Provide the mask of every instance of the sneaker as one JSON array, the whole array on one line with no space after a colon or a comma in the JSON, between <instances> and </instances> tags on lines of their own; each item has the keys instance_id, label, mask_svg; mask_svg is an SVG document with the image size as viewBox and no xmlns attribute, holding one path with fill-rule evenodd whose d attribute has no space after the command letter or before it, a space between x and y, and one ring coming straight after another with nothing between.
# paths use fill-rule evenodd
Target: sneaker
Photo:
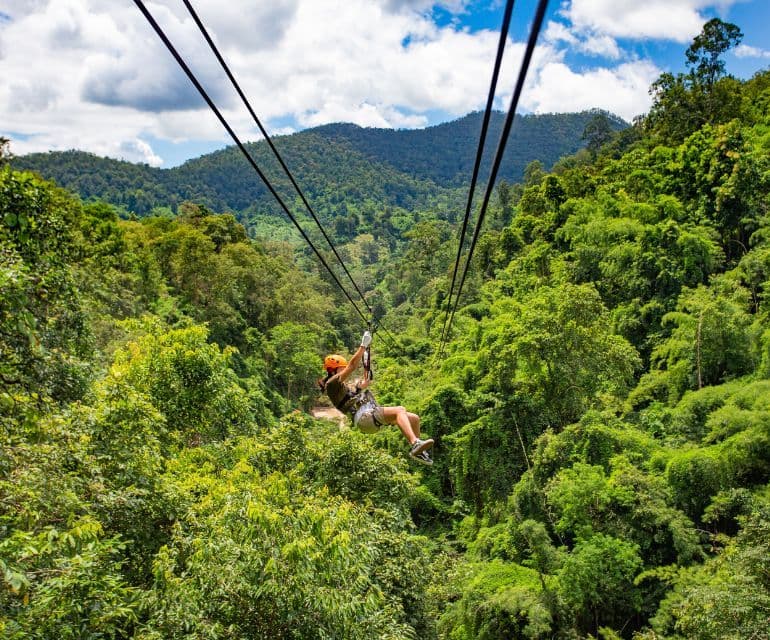
<instances>
[{"instance_id":1,"label":"sneaker","mask_svg":"<svg viewBox=\"0 0 770 640\"><path fill-rule=\"evenodd\" d=\"M414 457L418 454L431 448L434 443L433 439L429 438L425 440L418 439L412 444L409 452L410 456Z\"/></svg>"},{"instance_id":2,"label":"sneaker","mask_svg":"<svg viewBox=\"0 0 770 640\"><path fill-rule=\"evenodd\" d=\"M413 459L422 464L429 466L433 464L433 461L429 454L427 450L423 450L422 452L412 455L410 454Z\"/></svg>"}]
</instances>

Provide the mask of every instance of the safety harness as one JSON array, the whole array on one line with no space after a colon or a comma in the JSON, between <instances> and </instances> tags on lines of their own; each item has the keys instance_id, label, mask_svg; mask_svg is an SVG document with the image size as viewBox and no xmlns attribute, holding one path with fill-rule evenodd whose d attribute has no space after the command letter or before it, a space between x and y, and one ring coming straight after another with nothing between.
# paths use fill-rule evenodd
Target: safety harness
<instances>
[{"instance_id":1,"label":"safety harness","mask_svg":"<svg viewBox=\"0 0 770 640\"><path fill-rule=\"evenodd\" d=\"M337 409L353 417L359 409L369 403L376 404L376 401L372 393L367 389L360 389L356 387L355 391L351 390L345 383L340 382L336 383L342 388L338 390L333 387L328 395ZM365 379L369 380L373 380L373 373L371 367L371 344L365 348L362 360L362 364L365 374ZM373 322L368 322L368 330L373 331ZM381 425L382 424L374 418L375 424Z\"/></svg>"},{"instance_id":2,"label":"safety harness","mask_svg":"<svg viewBox=\"0 0 770 640\"><path fill-rule=\"evenodd\" d=\"M335 389L332 387L329 397L337 409L352 416L363 406L370 402L374 402L374 398L370 391L366 389L362 390L357 389L354 391L342 382L337 382L345 390L338 395L334 393Z\"/></svg>"}]
</instances>

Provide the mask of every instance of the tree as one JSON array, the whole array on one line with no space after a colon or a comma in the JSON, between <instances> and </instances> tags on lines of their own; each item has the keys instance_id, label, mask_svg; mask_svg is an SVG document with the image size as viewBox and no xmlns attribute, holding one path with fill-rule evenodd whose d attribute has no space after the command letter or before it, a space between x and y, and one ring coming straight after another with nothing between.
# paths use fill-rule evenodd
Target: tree
<instances>
[{"instance_id":1,"label":"tree","mask_svg":"<svg viewBox=\"0 0 770 640\"><path fill-rule=\"evenodd\" d=\"M678 399L686 389L698 389L749 373L755 366L755 352L752 348L751 317L748 312L749 302L748 292L740 287L733 287L723 280L710 287L701 287L683 292L677 304L677 310L666 315L663 320L664 325L672 326L670 337L654 349L652 359L655 367L666 372L670 397Z\"/></svg>"},{"instance_id":2,"label":"tree","mask_svg":"<svg viewBox=\"0 0 770 640\"><path fill-rule=\"evenodd\" d=\"M498 312L488 321L483 343L488 371L482 381L483 386L510 397L512 393L522 393L542 405L542 410L555 426L563 427L575 420L604 393L622 393L630 382L640 361L635 351L624 339L612 333L607 312L594 286L565 284L552 287L543 287L512 307L501 298Z\"/></svg>"},{"instance_id":3,"label":"tree","mask_svg":"<svg viewBox=\"0 0 770 640\"><path fill-rule=\"evenodd\" d=\"M578 419L583 412L625 392L639 363L637 352L622 338L612 333L607 312L593 286L565 284L553 287L544 286L515 302L501 296L489 318L484 319L478 335L472 331L466 338L477 345L474 349L477 371L470 374L471 385L479 396L478 419L463 426L451 435L455 482L461 496L474 506L476 515L480 515L486 505L509 494L511 486L526 468L527 448L548 425L560 430ZM449 359L444 366L456 368L458 359Z\"/></svg>"},{"instance_id":4,"label":"tree","mask_svg":"<svg viewBox=\"0 0 770 640\"><path fill-rule=\"evenodd\" d=\"M257 437L238 438L224 443L188 449L169 462L168 484L190 499L169 541L156 555L153 585L144 598L146 621L143 638L155 638L191 635L215 639L243 637L288 639L329 637L358 639L432 637L430 633L416 633L430 628L423 594L432 573L428 540L410 534L406 505L415 480L406 471L405 462L374 446L371 438L325 426L295 412Z\"/></svg>"},{"instance_id":5,"label":"tree","mask_svg":"<svg viewBox=\"0 0 770 640\"><path fill-rule=\"evenodd\" d=\"M513 189L508 183L502 180L496 186L500 211L500 222L503 227L505 227L509 225L512 219L513 214L514 196Z\"/></svg>"},{"instance_id":6,"label":"tree","mask_svg":"<svg viewBox=\"0 0 770 640\"><path fill-rule=\"evenodd\" d=\"M320 364L321 334L320 327L303 325L293 322L283 322L270 330L267 346L270 377L290 404L299 403L306 405L317 390L315 383L321 369Z\"/></svg>"},{"instance_id":7,"label":"tree","mask_svg":"<svg viewBox=\"0 0 770 640\"><path fill-rule=\"evenodd\" d=\"M705 24L702 31L693 41L686 53L689 74L663 73L650 89L650 93L653 97L653 104L646 120L646 126L667 141L680 142L705 124L725 123L740 112L740 97L737 90L737 81L725 75L725 65L721 55L740 42L742 35L737 26L714 18Z\"/></svg>"},{"instance_id":8,"label":"tree","mask_svg":"<svg viewBox=\"0 0 770 640\"><path fill-rule=\"evenodd\" d=\"M719 640L725 638L752 638L763 640L769 639L768 624L770 617L770 535L770 510L765 506L756 510L748 517L741 518L742 530L719 554L704 565L680 572L674 579L674 587L663 601L658 612L652 620L653 629L662 634L675 634L679 637L695 637L705 640Z\"/></svg>"},{"instance_id":9,"label":"tree","mask_svg":"<svg viewBox=\"0 0 770 640\"><path fill-rule=\"evenodd\" d=\"M704 25L701 32L693 41L686 51L687 64L696 82L709 88L713 87L715 83L725 72L725 63L720 57L725 53L739 44L743 38L743 34L735 24L724 22L718 18L713 18Z\"/></svg>"},{"instance_id":10,"label":"tree","mask_svg":"<svg viewBox=\"0 0 770 640\"><path fill-rule=\"evenodd\" d=\"M247 243L248 239L245 228L236 219L232 214L223 214L221 215L208 215L204 217L197 223L202 229L205 234L214 242L217 252L220 252L225 245L237 243Z\"/></svg>"},{"instance_id":11,"label":"tree","mask_svg":"<svg viewBox=\"0 0 770 640\"><path fill-rule=\"evenodd\" d=\"M554 637L555 620L546 595L543 591L536 571L511 563L493 561L467 568L469 576L462 585L457 601L448 607L439 624L442 636L459 640L506 640L512 638L521 638L529 640L543 640Z\"/></svg>"},{"instance_id":12,"label":"tree","mask_svg":"<svg viewBox=\"0 0 770 640\"><path fill-rule=\"evenodd\" d=\"M614 133L611 122L605 113L595 113L585 127L581 138L586 141L586 148L595 156L601 147L612 140Z\"/></svg>"},{"instance_id":13,"label":"tree","mask_svg":"<svg viewBox=\"0 0 770 640\"><path fill-rule=\"evenodd\" d=\"M71 264L78 251L76 224L82 217L82 206L66 193L30 174L13 171L8 167L0 167L0 397L11 401L0 404L0 416L8 407L19 408L17 400L41 397L63 403L81 396L86 388L88 373L87 361L91 354L90 333ZM19 391L22 395L16 400L10 399Z\"/></svg>"},{"instance_id":14,"label":"tree","mask_svg":"<svg viewBox=\"0 0 770 640\"><path fill-rule=\"evenodd\" d=\"M137 621L138 603L137 590L128 585L121 573L120 553L123 546L118 538L106 537L100 524L90 516L75 517L69 526L51 527L37 534L18 531L0 540L0 567L5 583L0 594L0 633L9 640L42 640L50 638L124 638Z\"/></svg>"},{"instance_id":15,"label":"tree","mask_svg":"<svg viewBox=\"0 0 770 640\"><path fill-rule=\"evenodd\" d=\"M112 379L124 379L138 391L146 395L163 416L170 433L182 437L187 445L195 445L253 431L251 410L247 396L230 366L231 348L221 351L218 346L207 342L207 330L200 325L166 332L153 327L149 333L116 352L115 363L109 372Z\"/></svg>"},{"instance_id":16,"label":"tree","mask_svg":"<svg viewBox=\"0 0 770 640\"><path fill-rule=\"evenodd\" d=\"M577 462L573 467L563 469L551 479L546 489L547 502L556 509L559 518L555 525L556 531L560 533L570 533L584 536L591 535L594 531L595 524L606 518L613 498L612 489L602 467Z\"/></svg>"},{"instance_id":17,"label":"tree","mask_svg":"<svg viewBox=\"0 0 770 640\"><path fill-rule=\"evenodd\" d=\"M442 221L427 221L418 223L403 236L409 241L409 247L402 261L402 279L406 280L409 286L409 293L412 294L418 290L439 270L445 268L449 261L446 241L450 236L449 225Z\"/></svg>"},{"instance_id":18,"label":"tree","mask_svg":"<svg viewBox=\"0 0 770 640\"><path fill-rule=\"evenodd\" d=\"M526 165L524 172L524 183L527 188L534 185L539 185L546 174L543 164L540 160L533 160Z\"/></svg>"},{"instance_id":19,"label":"tree","mask_svg":"<svg viewBox=\"0 0 770 640\"><path fill-rule=\"evenodd\" d=\"M580 541L566 558L558 576L563 597L573 610L580 629L584 632L596 633L600 626L622 627L628 619L639 611L642 603L640 589L633 583L643 565L636 545L614 537L598 534Z\"/></svg>"}]
</instances>

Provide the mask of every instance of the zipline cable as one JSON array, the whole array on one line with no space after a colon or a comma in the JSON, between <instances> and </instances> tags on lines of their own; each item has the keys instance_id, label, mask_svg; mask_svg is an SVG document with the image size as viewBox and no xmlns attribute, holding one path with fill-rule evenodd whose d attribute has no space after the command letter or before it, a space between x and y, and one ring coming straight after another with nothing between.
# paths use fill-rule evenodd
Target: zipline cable
<instances>
[{"instance_id":1,"label":"zipline cable","mask_svg":"<svg viewBox=\"0 0 770 640\"><path fill-rule=\"evenodd\" d=\"M230 136L282 208L323 265L330 274L337 285L342 291L365 323L370 322L349 294L313 243L299 224L275 189L261 170L254 159L245 147L188 66L144 4L143 0L134 0L135 3L167 48L227 131Z\"/></svg>"},{"instance_id":2,"label":"zipline cable","mask_svg":"<svg viewBox=\"0 0 770 640\"><path fill-rule=\"evenodd\" d=\"M279 163L332 251L360 298L369 313L370 318L374 319L374 313L361 290L358 286L332 241L326 232L317 216L287 165L275 146L271 138L259 119L242 89L231 71L202 21L189 0L182 0L187 9L227 76ZM395 339L380 321L379 326L390 339L391 345L395 346Z\"/></svg>"},{"instance_id":3,"label":"zipline cable","mask_svg":"<svg viewBox=\"0 0 770 640\"><path fill-rule=\"evenodd\" d=\"M540 0L537 8L517 80L510 107L498 142L498 146L487 186L479 213L471 244L468 253L452 311L448 323L448 330L451 325L459 303L460 297L487 208L500 166L507 141L513 122L515 113L540 30L548 4L548 0Z\"/></svg>"},{"instance_id":4,"label":"zipline cable","mask_svg":"<svg viewBox=\"0 0 770 640\"><path fill-rule=\"evenodd\" d=\"M250 103L200 18L189 0L182 0L185 6L238 94L288 178L340 264L351 283L369 312L370 316L373 316L373 312L366 300L364 295L356 283L334 245L321 224L317 216L275 145L253 109Z\"/></svg>"},{"instance_id":5,"label":"zipline cable","mask_svg":"<svg viewBox=\"0 0 770 640\"><path fill-rule=\"evenodd\" d=\"M500 70L512 13L514 5L514 0L508 0L505 9L502 22L499 42L482 125L469 191L463 223L459 237L457 254L453 271L450 289L447 299L447 310L444 320L440 341L439 355L442 353L451 303L463 248L466 231L470 216L473 198L483 153Z\"/></svg>"}]
</instances>

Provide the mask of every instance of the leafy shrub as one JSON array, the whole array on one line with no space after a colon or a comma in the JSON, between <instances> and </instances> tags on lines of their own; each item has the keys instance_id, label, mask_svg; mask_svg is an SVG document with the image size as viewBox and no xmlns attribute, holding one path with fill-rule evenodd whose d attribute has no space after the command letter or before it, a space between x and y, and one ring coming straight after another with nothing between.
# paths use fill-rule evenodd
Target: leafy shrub
<instances>
[{"instance_id":1,"label":"leafy shrub","mask_svg":"<svg viewBox=\"0 0 770 640\"><path fill-rule=\"evenodd\" d=\"M510 638L544 639L551 637L553 626L553 616L536 571L517 565L494 561L472 566L472 577L464 584L462 599L450 606L439 622L439 629L448 637L458 640L506 640Z\"/></svg>"},{"instance_id":2,"label":"leafy shrub","mask_svg":"<svg viewBox=\"0 0 770 640\"><path fill-rule=\"evenodd\" d=\"M641 591L633 582L642 567L637 545L606 535L598 534L578 542L571 554L566 557L559 573L559 580L562 596L575 615L579 628L585 632L596 632L601 624L616 628L621 627L629 617L640 610L642 602Z\"/></svg>"},{"instance_id":3,"label":"leafy shrub","mask_svg":"<svg viewBox=\"0 0 770 640\"><path fill-rule=\"evenodd\" d=\"M729 479L729 470L720 452L712 448L686 450L672 457L666 468L666 479L672 490L674 503L693 519L700 520L704 509L709 503L712 497L722 490L728 487Z\"/></svg>"},{"instance_id":4,"label":"leafy shrub","mask_svg":"<svg viewBox=\"0 0 770 640\"><path fill-rule=\"evenodd\" d=\"M165 332L157 329L118 351L109 375L115 379L124 379L138 391L145 394L163 415L168 429L181 435L188 444L198 444L250 432L253 426L248 397L238 382L237 376L229 366L230 350L220 350L218 346L207 342L207 331L202 325Z\"/></svg>"},{"instance_id":5,"label":"leafy shrub","mask_svg":"<svg viewBox=\"0 0 770 640\"><path fill-rule=\"evenodd\" d=\"M750 638L765 639L769 637L767 621L770 615L770 514L765 506L740 519L742 530L719 554L702 565L683 571L675 578L673 588L661 604L659 611L651 620L653 629L662 635L676 634L681 637L696 637L705 640L721 640L725 638Z\"/></svg>"}]
</instances>

